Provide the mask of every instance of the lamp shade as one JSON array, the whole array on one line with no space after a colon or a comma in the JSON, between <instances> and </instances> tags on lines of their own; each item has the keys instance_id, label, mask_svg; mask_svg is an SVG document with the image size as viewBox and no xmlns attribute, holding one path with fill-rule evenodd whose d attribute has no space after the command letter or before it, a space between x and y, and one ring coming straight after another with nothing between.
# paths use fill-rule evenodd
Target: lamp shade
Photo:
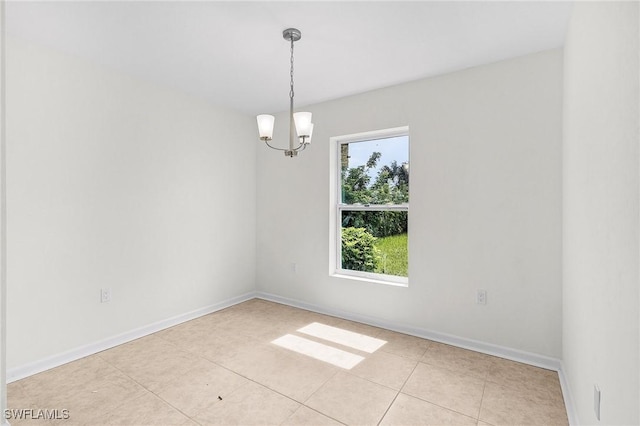
<instances>
[{"instance_id":1,"label":"lamp shade","mask_svg":"<svg viewBox=\"0 0 640 426\"><path fill-rule=\"evenodd\" d=\"M273 135L275 117L271 115L263 114L257 116L257 120L259 135L261 140L271 140Z\"/></svg>"},{"instance_id":2,"label":"lamp shade","mask_svg":"<svg viewBox=\"0 0 640 426\"><path fill-rule=\"evenodd\" d=\"M310 136L312 124L311 125L312 113L308 112L298 112L294 114L294 118L297 135L300 137L306 137Z\"/></svg>"},{"instance_id":3,"label":"lamp shade","mask_svg":"<svg viewBox=\"0 0 640 426\"><path fill-rule=\"evenodd\" d=\"M305 143L308 144L312 141L311 140L313 133L314 124L312 123L311 122L310 127L309 136L305 139Z\"/></svg>"}]
</instances>

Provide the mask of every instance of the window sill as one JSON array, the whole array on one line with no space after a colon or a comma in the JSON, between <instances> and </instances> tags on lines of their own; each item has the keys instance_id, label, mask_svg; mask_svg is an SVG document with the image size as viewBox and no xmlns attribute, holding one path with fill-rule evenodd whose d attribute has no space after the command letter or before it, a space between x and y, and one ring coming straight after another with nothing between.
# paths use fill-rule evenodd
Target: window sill
<instances>
[{"instance_id":1,"label":"window sill","mask_svg":"<svg viewBox=\"0 0 640 426\"><path fill-rule=\"evenodd\" d=\"M401 281L390 281L386 280L360 276L336 272L329 275L335 278L346 279L364 282L376 284L390 285L391 286L408 288L408 278L406 278Z\"/></svg>"}]
</instances>

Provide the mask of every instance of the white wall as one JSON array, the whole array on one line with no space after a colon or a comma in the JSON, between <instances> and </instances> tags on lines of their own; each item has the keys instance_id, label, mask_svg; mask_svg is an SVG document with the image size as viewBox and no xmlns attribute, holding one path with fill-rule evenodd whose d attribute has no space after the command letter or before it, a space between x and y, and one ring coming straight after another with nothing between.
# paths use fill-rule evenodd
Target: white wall
<instances>
[{"instance_id":1,"label":"white wall","mask_svg":"<svg viewBox=\"0 0 640 426\"><path fill-rule=\"evenodd\" d=\"M640 424L639 365L640 361L639 344L639 211L639 81L638 2L577 2L574 7L565 47L563 180L564 184L564 213L563 257L564 261L563 350L565 370L580 421L584 424L598 424L593 409L593 385L598 384L601 390L601 424Z\"/></svg>"},{"instance_id":2,"label":"white wall","mask_svg":"<svg viewBox=\"0 0 640 426\"><path fill-rule=\"evenodd\" d=\"M255 283L255 128L253 118L213 107L206 103L70 56L10 38L7 52L8 190L8 369L16 367L253 291ZM99 297L101 287L111 287L113 302L101 305Z\"/></svg>"},{"instance_id":3,"label":"white wall","mask_svg":"<svg viewBox=\"0 0 640 426\"><path fill-rule=\"evenodd\" d=\"M435 331L553 357L561 357L561 188L562 50L554 50L307 107L314 115L315 128L312 146L294 160L261 146L257 155L257 286L260 291L324 307L370 317L388 322ZM411 148L411 184L409 288L404 288L329 277L329 137L406 125L410 126ZM277 116L274 144L287 145L287 115ZM488 305L475 305L475 292L480 288L488 290ZM291 263L297 263L297 273L292 272Z\"/></svg>"}]
</instances>

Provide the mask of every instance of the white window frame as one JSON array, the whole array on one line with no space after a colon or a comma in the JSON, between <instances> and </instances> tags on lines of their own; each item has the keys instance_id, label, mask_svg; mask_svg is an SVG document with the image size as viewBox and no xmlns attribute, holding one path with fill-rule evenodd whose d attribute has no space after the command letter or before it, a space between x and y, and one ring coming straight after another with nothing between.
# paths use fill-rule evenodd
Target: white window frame
<instances>
[{"instance_id":1,"label":"white window frame","mask_svg":"<svg viewBox=\"0 0 640 426\"><path fill-rule=\"evenodd\" d=\"M341 228L343 210L378 211L409 211L409 204L393 205L351 205L341 203L341 183L340 179L341 161L341 145L351 143L405 136L409 138L409 126L399 127L340 136L330 137L330 245L329 274L334 277L351 279L375 283L408 287L408 277L404 277L384 274L350 270L341 268L342 256L341 251L342 247Z\"/></svg>"}]
</instances>

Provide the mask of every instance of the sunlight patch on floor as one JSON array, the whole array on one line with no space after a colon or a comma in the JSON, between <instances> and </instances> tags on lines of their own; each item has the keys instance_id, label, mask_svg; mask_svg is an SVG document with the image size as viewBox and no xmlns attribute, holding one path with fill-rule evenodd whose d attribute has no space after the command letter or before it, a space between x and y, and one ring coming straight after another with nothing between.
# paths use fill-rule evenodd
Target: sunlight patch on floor
<instances>
[{"instance_id":1,"label":"sunlight patch on floor","mask_svg":"<svg viewBox=\"0 0 640 426\"><path fill-rule=\"evenodd\" d=\"M271 342L282 347L331 364L346 369L351 369L364 359L364 357L348 352L320 343L290 334L287 334Z\"/></svg>"},{"instance_id":2,"label":"sunlight patch on floor","mask_svg":"<svg viewBox=\"0 0 640 426\"><path fill-rule=\"evenodd\" d=\"M345 346L358 350L370 353L374 352L384 345L386 341L361 334L315 322L296 330L299 332Z\"/></svg>"}]
</instances>

